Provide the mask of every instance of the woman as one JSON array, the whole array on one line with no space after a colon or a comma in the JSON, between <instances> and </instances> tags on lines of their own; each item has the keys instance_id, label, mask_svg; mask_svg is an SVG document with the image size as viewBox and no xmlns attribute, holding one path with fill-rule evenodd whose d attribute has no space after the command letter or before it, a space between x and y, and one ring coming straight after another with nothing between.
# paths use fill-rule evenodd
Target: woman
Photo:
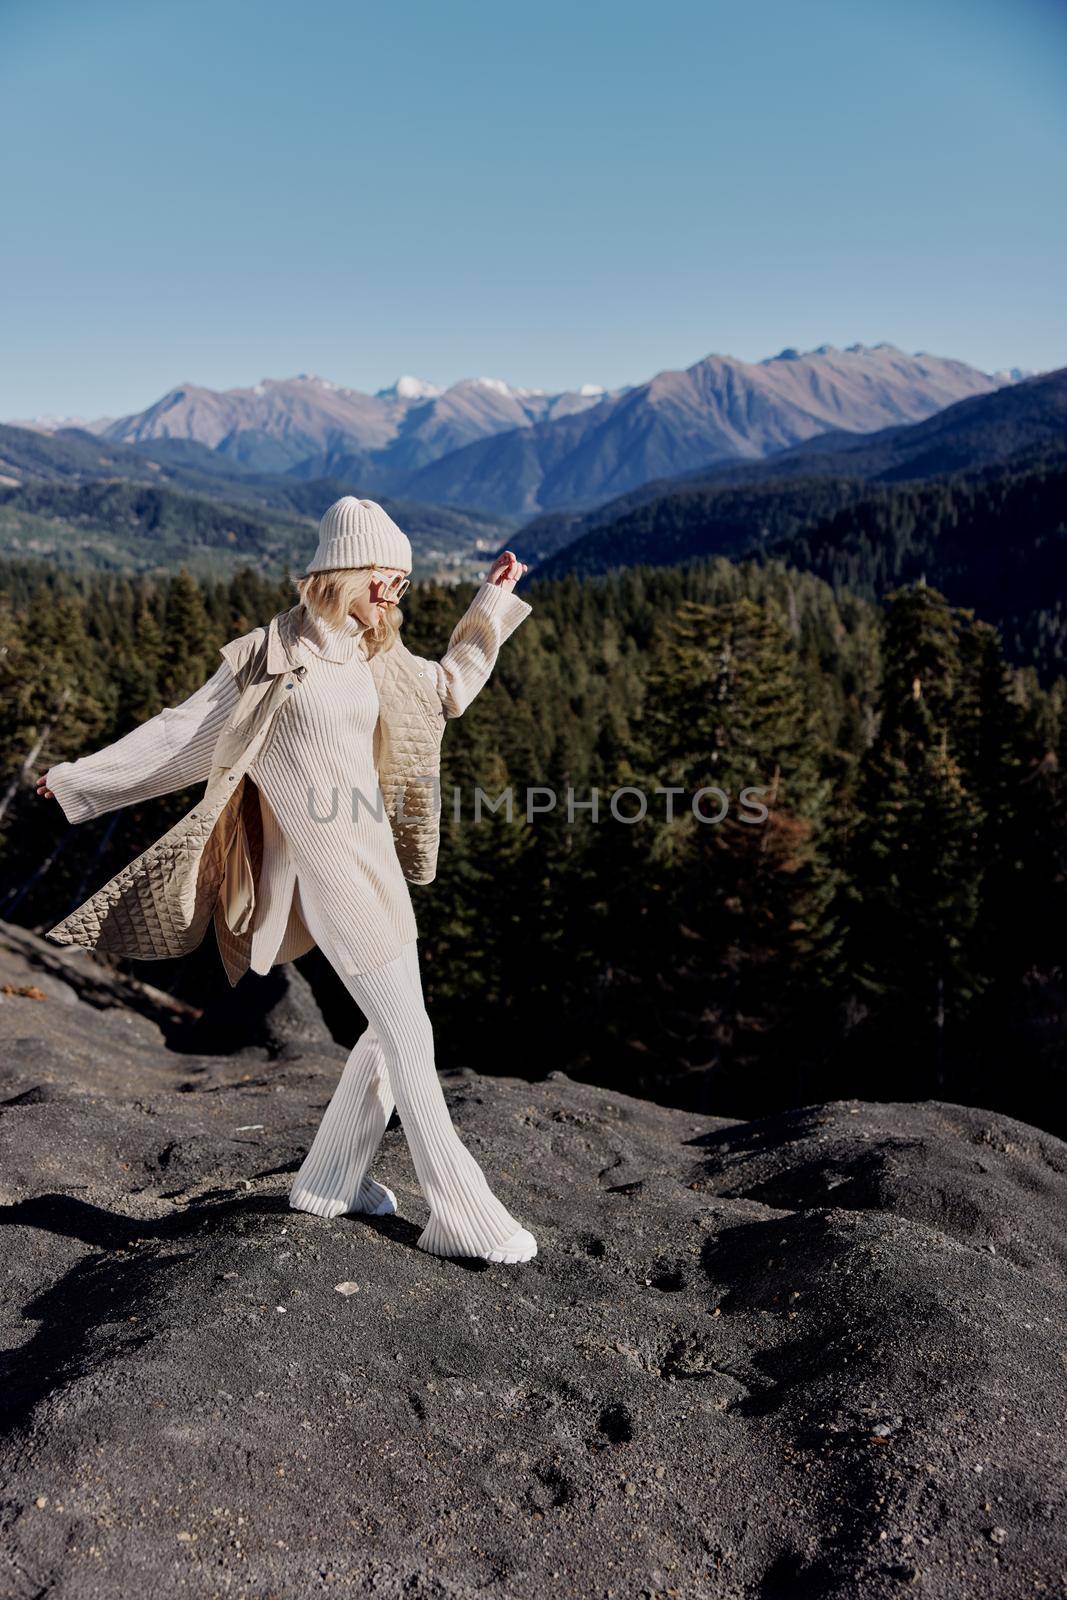
<instances>
[{"instance_id":1,"label":"woman","mask_svg":"<svg viewBox=\"0 0 1067 1600\"><path fill-rule=\"evenodd\" d=\"M291 1207L323 1216L396 1211L395 1195L368 1172L395 1103L431 1215L417 1243L432 1254L518 1264L536 1255L536 1240L499 1201L451 1122L435 1067L432 1027L423 1001L412 902L377 783L379 697L369 660L397 646L400 600L412 565L410 541L379 505L345 496L324 513L314 560L296 584L300 604L292 612L301 665L299 691L273 723L247 770L258 792L263 861L255 887L250 966L260 972L315 942L368 1018L289 1195ZM71 823L203 781L242 691L224 648L223 666L183 704L163 711L102 751L52 767L38 778L38 795L57 799ZM460 715L488 679L501 644L532 609L512 591L526 568L511 551L503 552L458 624L440 661L413 659L447 717Z\"/></svg>"}]
</instances>

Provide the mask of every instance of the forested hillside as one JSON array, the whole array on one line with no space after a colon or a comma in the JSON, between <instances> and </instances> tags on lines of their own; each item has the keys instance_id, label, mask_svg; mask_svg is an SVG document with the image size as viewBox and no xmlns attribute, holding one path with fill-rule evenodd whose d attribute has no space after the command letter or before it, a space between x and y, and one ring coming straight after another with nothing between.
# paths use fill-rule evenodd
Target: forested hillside
<instances>
[{"instance_id":1,"label":"forested hillside","mask_svg":"<svg viewBox=\"0 0 1067 1600\"><path fill-rule=\"evenodd\" d=\"M702 556L765 553L873 600L883 596L896 584L924 578L955 604L970 606L1003 630L1007 652L1019 664L1034 662L1046 678L1067 669L1067 444L1030 448L1005 462L969 472L913 482L868 484L858 479L821 478L726 487L679 490L648 502L560 550L537 569L546 580L570 572L586 576L637 562L680 563Z\"/></svg>"},{"instance_id":2,"label":"forested hillside","mask_svg":"<svg viewBox=\"0 0 1067 1600\"><path fill-rule=\"evenodd\" d=\"M17 488L0 489L0 551L7 556L31 554L61 567L141 572L188 566L200 572L225 571L237 559L280 571L313 547L315 529L304 522L269 513L260 508L248 510L166 488L117 480L70 486L37 480Z\"/></svg>"},{"instance_id":3,"label":"forested hillside","mask_svg":"<svg viewBox=\"0 0 1067 1600\"><path fill-rule=\"evenodd\" d=\"M638 564L675 565L701 557L742 555L797 533L861 501L868 489L860 479L814 478L731 487L697 485L685 488L672 487L670 492L643 501L585 534L575 531L578 525L536 523L521 531L522 548L531 552L539 578L552 579L571 573L584 577ZM567 541L553 548L556 537ZM565 537L574 531L573 542Z\"/></svg>"},{"instance_id":4,"label":"forested hillside","mask_svg":"<svg viewBox=\"0 0 1067 1600\"><path fill-rule=\"evenodd\" d=\"M1046 673L1067 671L1067 449L1031 450L1004 466L927 482L878 487L853 505L771 545L767 553L873 599L894 586L926 578L956 604L967 604L1001 628L1008 653L1017 661L1033 661Z\"/></svg>"},{"instance_id":5,"label":"forested hillside","mask_svg":"<svg viewBox=\"0 0 1067 1600\"><path fill-rule=\"evenodd\" d=\"M487 690L445 734L444 834L437 882L414 892L442 1063L540 1074L561 1063L570 1074L671 1103L740 1116L835 1095L938 1098L997 1107L1062 1133L1054 1105L1063 1088L1065 985L1062 930L1067 909L1067 721L1063 678L1042 687L1034 670L1006 667L996 632L922 583L899 590L880 608L780 563L709 561L522 586L535 611L506 647ZM0 670L4 676L2 917L45 929L132 859L197 797L191 794L127 808L74 828L32 793L34 771L110 742L144 717L187 696L218 664L217 645L290 603L285 588L245 570L222 582L65 574L29 563L0 570ZM421 584L405 601L405 639L420 653L440 652L470 591ZM191 959L134 969L199 1005L226 988L211 939ZM494 799L511 786L515 809L473 817L476 784ZM330 976L314 953L303 964L334 1007ZM254 1006L259 978L247 977L239 995ZM525 1053L500 1060L501 1037Z\"/></svg>"},{"instance_id":6,"label":"forested hillside","mask_svg":"<svg viewBox=\"0 0 1067 1600\"><path fill-rule=\"evenodd\" d=\"M337 497L358 491L354 483L331 479L302 480L288 475L255 472L190 440L165 440L134 447L104 442L81 430L63 430L54 436L0 425L0 558L32 557L72 568L141 572L177 571L183 564L200 576L221 576L252 560L261 572L280 577L288 566L295 572L314 549L318 517ZM385 499L384 508L410 536L418 577L472 578L484 570L492 550L515 529L514 519L400 499Z\"/></svg>"}]
</instances>

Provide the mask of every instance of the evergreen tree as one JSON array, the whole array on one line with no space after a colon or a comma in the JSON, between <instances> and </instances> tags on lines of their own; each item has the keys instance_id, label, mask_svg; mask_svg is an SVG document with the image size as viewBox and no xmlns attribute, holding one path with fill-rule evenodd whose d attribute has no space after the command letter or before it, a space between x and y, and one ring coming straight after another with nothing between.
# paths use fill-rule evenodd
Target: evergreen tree
<instances>
[{"instance_id":1,"label":"evergreen tree","mask_svg":"<svg viewBox=\"0 0 1067 1600\"><path fill-rule=\"evenodd\" d=\"M879 1055L875 1092L890 1092L893 1080L905 1087L927 1072L940 1089L945 1077L946 1031L966 1018L982 985L973 944L983 873L981 846L982 811L952 746L953 699L961 683L961 661L953 615L942 595L921 585L890 595L887 615L880 728L862 769L858 822L851 852L851 971L870 1019L865 1033Z\"/></svg>"},{"instance_id":2,"label":"evergreen tree","mask_svg":"<svg viewBox=\"0 0 1067 1600\"><path fill-rule=\"evenodd\" d=\"M160 692L166 705L175 705L188 697L216 670L219 663L200 586L184 567L171 580L167 589L163 627L164 637L159 679Z\"/></svg>"},{"instance_id":3,"label":"evergreen tree","mask_svg":"<svg viewBox=\"0 0 1067 1600\"><path fill-rule=\"evenodd\" d=\"M681 788L678 814L655 825L647 872L664 876L666 891L651 897L648 953L675 952L670 967L659 962L654 972L667 1039L688 1067L703 1076L713 1064L709 1104L727 1105L734 1083L766 1056L766 1036L788 1016L794 983L812 962L827 932L822 919L831 885L813 836L828 793L819 773L820 753L787 625L776 609L745 598L714 606L683 600L663 631L648 678L643 728L645 785Z\"/></svg>"}]
</instances>

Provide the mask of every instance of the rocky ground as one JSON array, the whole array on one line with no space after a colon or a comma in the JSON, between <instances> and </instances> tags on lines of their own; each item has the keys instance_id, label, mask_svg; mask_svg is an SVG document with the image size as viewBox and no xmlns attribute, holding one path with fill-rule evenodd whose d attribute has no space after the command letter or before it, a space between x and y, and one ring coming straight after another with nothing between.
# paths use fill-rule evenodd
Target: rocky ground
<instances>
[{"instance_id":1,"label":"rocky ground","mask_svg":"<svg viewBox=\"0 0 1067 1600\"><path fill-rule=\"evenodd\" d=\"M113 979L90 958L0 926L0 1110L5 1328L0 1591L14 1600L128 1600L137 1595L297 1599L331 1593L392 1597L722 1597L743 1599L1065 1596L1065 1145L1012 1119L951 1104L828 1103L749 1123L662 1109L552 1073L542 1082L480 1078L458 1064L442 1078L457 1125L507 1204L539 1237L536 1261L512 1268L430 1258L414 1247L426 1213L395 1117L374 1172L398 1192L398 1217L324 1221L289 1211L286 1193L342 1061L298 972L282 985L256 1044L223 1056L175 1050L165 1001Z\"/></svg>"}]
</instances>

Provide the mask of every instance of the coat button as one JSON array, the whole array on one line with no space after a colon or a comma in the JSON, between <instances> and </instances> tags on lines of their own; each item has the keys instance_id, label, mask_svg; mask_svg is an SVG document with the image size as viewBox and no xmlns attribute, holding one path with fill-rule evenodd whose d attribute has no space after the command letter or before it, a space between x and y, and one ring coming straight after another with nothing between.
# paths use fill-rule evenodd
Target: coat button
<instances>
[{"instance_id":1,"label":"coat button","mask_svg":"<svg viewBox=\"0 0 1067 1600\"><path fill-rule=\"evenodd\" d=\"M285 685L286 689L291 689L293 686L293 680L288 680Z\"/></svg>"}]
</instances>

